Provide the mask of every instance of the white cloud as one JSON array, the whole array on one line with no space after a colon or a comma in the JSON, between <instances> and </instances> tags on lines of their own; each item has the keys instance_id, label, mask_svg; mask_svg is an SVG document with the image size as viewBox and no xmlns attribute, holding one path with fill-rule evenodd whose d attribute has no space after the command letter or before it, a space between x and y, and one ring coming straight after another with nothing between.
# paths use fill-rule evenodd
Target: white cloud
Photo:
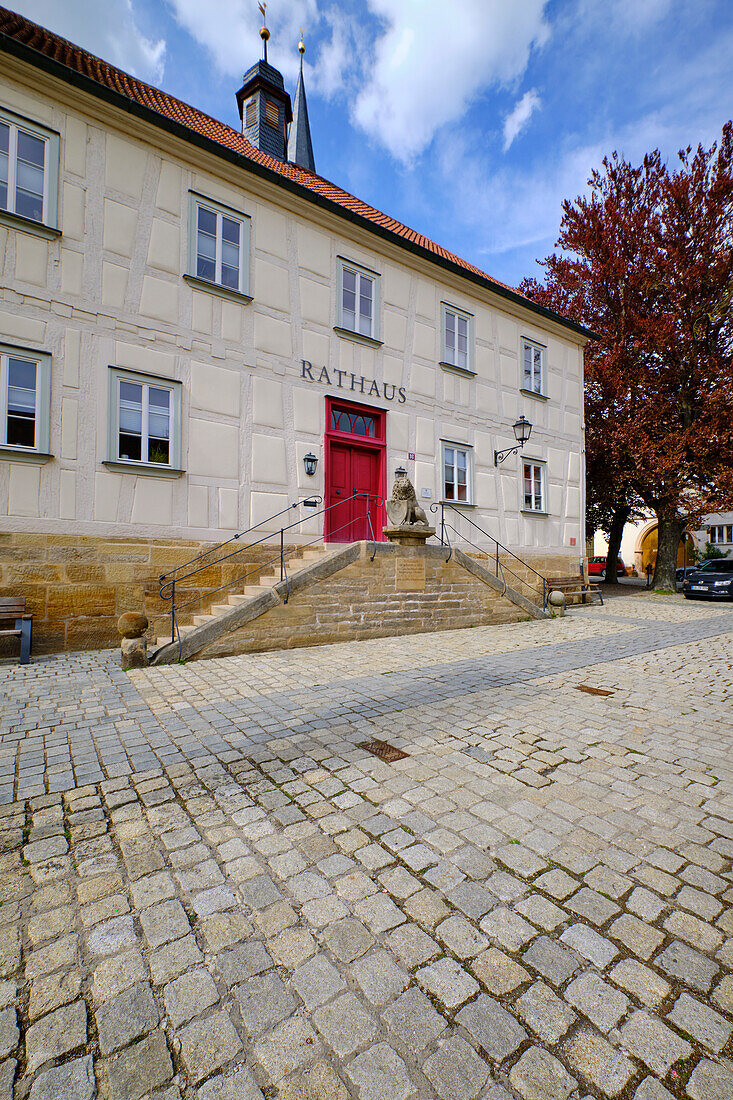
<instances>
[{"instance_id":1,"label":"white cloud","mask_svg":"<svg viewBox=\"0 0 733 1100\"><path fill-rule=\"evenodd\" d=\"M440 128L461 118L473 99L491 86L510 84L524 73L532 47L544 43L550 33L544 18L545 0L525 0L521 3L508 3L504 0L464 0L459 4L449 4L442 0L368 0L369 8L382 22L385 30L374 42L373 59L365 88L359 93L353 113L355 121L373 138L406 164L426 149Z\"/></svg>"},{"instance_id":2,"label":"white cloud","mask_svg":"<svg viewBox=\"0 0 733 1100\"><path fill-rule=\"evenodd\" d=\"M508 149L517 137L526 127L532 114L541 104L540 98L535 90L528 90L515 105L513 109L505 118L503 131L504 139L504 152Z\"/></svg>"},{"instance_id":3,"label":"white cloud","mask_svg":"<svg viewBox=\"0 0 733 1100\"><path fill-rule=\"evenodd\" d=\"M284 0L268 9L269 58L292 86L297 76L298 60L296 45L301 25L318 43L318 52L306 50L308 90L329 96L345 91L353 98L352 119L362 130L406 164L425 149L441 127L460 118L474 98L492 85L510 84L524 73L532 47L545 41L549 32L544 17L545 0L522 0L521 4L498 0L464 0L458 5L439 0L366 0L360 14L332 0ZM210 54L219 71L236 78L261 54L259 14L252 0L166 0L176 19Z\"/></svg>"},{"instance_id":4,"label":"white cloud","mask_svg":"<svg viewBox=\"0 0 733 1100\"><path fill-rule=\"evenodd\" d=\"M281 71L291 89L297 79L299 64L297 45L302 27L305 33L308 92L314 91L329 97L343 88L345 71L353 66L355 53L354 20L346 17L337 5L327 6L317 0L287 0L267 8L267 24L271 34L268 46L268 61ZM259 32L262 20L254 0L211 0L205 4L199 0L168 0L168 5L177 21L210 55L220 73L238 80L251 65L262 56L262 44ZM311 43L314 36L319 39L317 55Z\"/></svg>"},{"instance_id":5,"label":"white cloud","mask_svg":"<svg viewBox=\"0 0 733 1100\"><path fill-rule=\"evenodd\" d=\"M140 78L155 83L160 83L164 72L166 42L161 38L156 41L147 37L140 31L131 0L56 0L15 0L12 7L23 15Z\"/></svg>"}]
</instances>

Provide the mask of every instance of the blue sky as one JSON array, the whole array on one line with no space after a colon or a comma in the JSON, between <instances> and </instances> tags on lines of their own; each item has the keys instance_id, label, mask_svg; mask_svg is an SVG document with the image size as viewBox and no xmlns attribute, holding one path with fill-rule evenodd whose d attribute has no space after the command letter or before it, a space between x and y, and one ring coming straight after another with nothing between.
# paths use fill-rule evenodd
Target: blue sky
<instances>
[{"instance_id":1,"label":"blue sky","mask_svg":"<svg viewBox=\"0 0 733 1100\"><path fill-rule=\"evenodd\" d=\"M539 271L535 262L554 248L563 200L582 192L590 170L616 148L634 161L656 146L670 159L681 146L715 141L733 109L733 2L721 0L269 0L270 60L283 71L292 95L297 77L299 28L305 28L307 89L317 172L511 284ZM232 125L238 125L235 95L243 73L260 54L257 0L7 0L5 4Z\"/></svg>"}]
</instances>

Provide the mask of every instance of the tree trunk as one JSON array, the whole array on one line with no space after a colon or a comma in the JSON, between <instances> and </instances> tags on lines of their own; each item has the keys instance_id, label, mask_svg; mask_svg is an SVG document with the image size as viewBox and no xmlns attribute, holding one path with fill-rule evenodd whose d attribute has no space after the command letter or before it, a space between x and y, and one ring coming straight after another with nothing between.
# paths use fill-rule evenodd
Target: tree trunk
<instances>
[{"instance_id":1,"label":"tree trunk","mask_svg":"<svg viewBox=\"0 0 733 1100\"><path fill-rule=\"evenodd\" d=\"M607 560L606 561L606 575L605 580L606 584L618 584L617 565L624 527L632 510L626 504L615 509L609 531Z\"/></svg>"},{"instance_id":2,"label":"tree trunk","mask_svg":"<svg viewBox=\"0 0 733 1100\"><path fill-rule=\"evenodd\" d=\"M675 591L675 573L677 565L677 557L679 544L685 525L676 515L666 515L658 513L658 548L652 588Z\"/></svg>"}]
</instances>

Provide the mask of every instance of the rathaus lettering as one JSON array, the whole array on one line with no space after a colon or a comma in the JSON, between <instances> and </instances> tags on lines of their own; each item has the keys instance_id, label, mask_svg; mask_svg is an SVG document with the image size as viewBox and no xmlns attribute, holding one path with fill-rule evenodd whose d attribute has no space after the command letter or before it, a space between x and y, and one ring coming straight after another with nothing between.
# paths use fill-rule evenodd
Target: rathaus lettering
<instances>
[{"instance_id":1,"label":"rathaus lettering","mask_svg":"<svg viewBox=\"0 0 733 1100\"><path fill-rule=\"evenodd\" d=\"M310 381L349 390L368 396L373 396L391 401L396 399L399 404L405 403L406 399L405 389L388 383L381 383L347 371L337 369L332 371L337 381L333 383L326 367L316 368L309 361L301 360L301 377Z\"/></svg>"}]
</instances>

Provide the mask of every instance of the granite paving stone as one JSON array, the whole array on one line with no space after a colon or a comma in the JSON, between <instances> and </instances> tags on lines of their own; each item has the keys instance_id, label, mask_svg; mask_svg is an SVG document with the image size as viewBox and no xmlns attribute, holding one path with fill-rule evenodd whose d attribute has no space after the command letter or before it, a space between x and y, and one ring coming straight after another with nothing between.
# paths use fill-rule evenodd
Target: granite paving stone
<instances>
[{"instance_id":1,"label":"granite paving stone","mask_svg":"<svg viewBox=\"0 0 733 1100\"><path fill-rule=\"evenodd\" d=\"M417 1091L408 1073L406 1065L396 1052L385 1042L376 1044L357 1057L346 1066L346 1074L358 1089L361 1100L406 1100L417 1095Z\"/></svg>"},{"instance_id":2,"label":"granite paving stone","mask_svg":"<svg viewBox=\"0 0 733 1100\"><path fill-rule=\"evenodd\" d=\"M0 783L0 1061L0 1100L86 1100L90 1093L117 1100L390 1100L732 1100L733 810L727 754L733 718L723 704L733 691L733 613L729 606L691 604L623 583L604 606L571 606L563 618L237 656L123 673L113 650L35 656L28 666L0 661L0 754L7 781ZM407 758L387 764L359 747L375 737L405 749ZM583 684L610 690L609 697L576 691Z\"/></svg>"},{"instance_id":3,"label":"granite paving stone","mask_svg":"<svg viewBox=\"0 0 733 1100\"><path fill-rule=\"evenodd\" d=\"M456 1008L479 990L479 985L455 960L448 958L442 958L418 970L416 976L419 983L440 1002L449 1008Z\"/></svg>"},{"instance_id":4,"label":"granite paving stone","mask_svg":"<svg viewBox=\"0 0 733 1100\"><path fill-rule=\"evenodd\" d=\"M566 1100L577 1087L577 1082L565 1069L560 1061L541 1047L534 1046L525 1051L509 1072L509 1082L524 1100Z\"/></svg>"},{"instance_id":5,"label":"granite paving stone","mask_svg":"<svg viewBox=\"0 0 733 1100\"><path fill-rule=\"evenodd\" d=\"M375 1019L353 993L347 992L317 1010L312 1016L317 1028L340 1057L345 1058L374 1039L378 1033L378 1027Z\"/></svg>"},{"instance_id":6,"label":"granite paving stone","mask_svg":"<svg viewBox=\"0 0 733 1100\"><path fill-rule=\"evenodd\" d=\"M577 1018L575 1014L564 1001L557 997L549 987L539 980L528 988L514 1003L514 1009L522 1020L544 1041L554 1044L565 1034Z\"/></svg>"},{"instance_id":7,"label":"granite paving stone","mask_svg":"<svg viewBox=\"0 0 733 1100\"><path fill-rule=\"evenodd\" d=\"M30 1093L30 1100L94 1100L97 1094L92 1055L86 1055L41 1073L35 1078Z\"/></svg>"},{"instance_id":8,"label":"granite paving stone","mask_svg":"<svg viewBox=\"0 0 733 1100\"><path fill-rule=\"evenodd\" d=\"M590 971L576 978L564 991L564 998L583 1015L594 1023L602 1033L607 1034L627 1012L629 1005L629 999L603 980L596 974Z\"/></svg>"},{"instance_id":9,"label":"granite paving stone","mask_svg":"<svg viewBox=\"0 0 733 1100\"><path fill-rule=\"evenodd\" d=\"M474 1100L479 1094L489 1075L488 1066L461 1036L452 1036L439 1043L436 1051L423 1064L423 1071L439 1096L445 1100Z\"/></svg>"},{"instance_id":10,"label":"granite paving stone","mask_svg":"<svg viewBox=\"0 0 733 1100\"><path fill-rule=\"evenodd\" d=\"M661 1077L665 1076L676 1061L688 1058L692 1052L692 1046L680 1037L657 1018L644 1011L636 1011L620 1029L621 1040L625 1048L633 1055L637 1057L653 1072Z\"/></svg>"},{"instance_id":11,"label":"granite paving stone","mask_svg":"<svg viewBox=\"0 0 733 1100\"><path fill-rule=\"evenodd\" d=\"M446 1028L446 1020L434 1008L427 996L415 988L410 988L385 1009L383 1017L389 1028L407 1047L416 1052L420 1051L442 1035Z\"/></svg>"},{"instance_id":12,"label":"granite paving stone","mask_svg":"<svg viewBox=\"0 0 733 1100\"><path fill-rule=\"evenodd\" d=\"M528 1036L525 1030L514 1017L493 998L485 994L480 994L478 998L465 1006L457 1013L456 1019L470 1034L479 1046L493 1059L500 1062L519 1048Z\"/></svg>"},{"instance_id":13,"label":"granite paving stone","mask_svg":"<svg viewBox=\"0 0 733 1100\"><path fill-rule=\"evenodd\" d=\"M623 1091L636 1072L634 1064L623 1053L616 1049L599 1033L590 1029L580 1029L564 1045L564 1050L571 1064L581 1077L597 1087L605 1096L614 1097Z\"/></svg>"},{"instance_id":14,"label":"granite paving stone","mask_svg":"<svg viewBox=\"0 0 733 1100\"><path fill-rule=\"evenodd\" d=\"M220 1011L206 1017L196 1019L178 1031L182 1054L190 1079L195 1083L210 1075L216 1070L232 1060L242 1049L242 1044L228 1014L224 1011Z\"/></svg>"},{"instance_id":15,"label":"granite paving stone","mask_svg":"<svg viewBox=\"0 0 733 1100\"><path fill-rule=\"evenodd\" d=\"M726 1100L733 1095L733 1069L729 1064L721 1064L708 1059L702 1059L692 1072L687 1085L687 1091L692 1100Z\"/></svg>"},{"instance_id":16,"label":"granite paving stone","mask_svg":"<svg viewBox=\"0 0 733 1100\"><path fill-rule=\"evenodd\" d=\"M104 1003L95 1014L101 1054L109 1054L132 1041L154 1030L159 1021L159 1013L149 985L141 982Z\"/></svg>"},{"instance_id":17,"label":"granite paving stone","mask_svg":"<svg viewBox=\"0 0 733 1100\"><path fill-rule=\"evenodd\" d=\"M716 1053L720 1053L728 1041L733 1031L733 1025L719 1013L685 993L682 993L666 1017L680 1030L691 1035L695 1040Z\"/></svg>"},{"instance_id":18,"label":"granite paving stone","mask_svg":"<svg viewBox=\"0 0 733 1100\"><path fill-rule=\"evenodd\" d=\"M216 986L208 971L203 968L198 968L184 974L167 985L163 990L162 996L166 1012L173 1026L177 1027L203 1012L219 1001L219 995Z\"/></svg>"}]
</instances>

